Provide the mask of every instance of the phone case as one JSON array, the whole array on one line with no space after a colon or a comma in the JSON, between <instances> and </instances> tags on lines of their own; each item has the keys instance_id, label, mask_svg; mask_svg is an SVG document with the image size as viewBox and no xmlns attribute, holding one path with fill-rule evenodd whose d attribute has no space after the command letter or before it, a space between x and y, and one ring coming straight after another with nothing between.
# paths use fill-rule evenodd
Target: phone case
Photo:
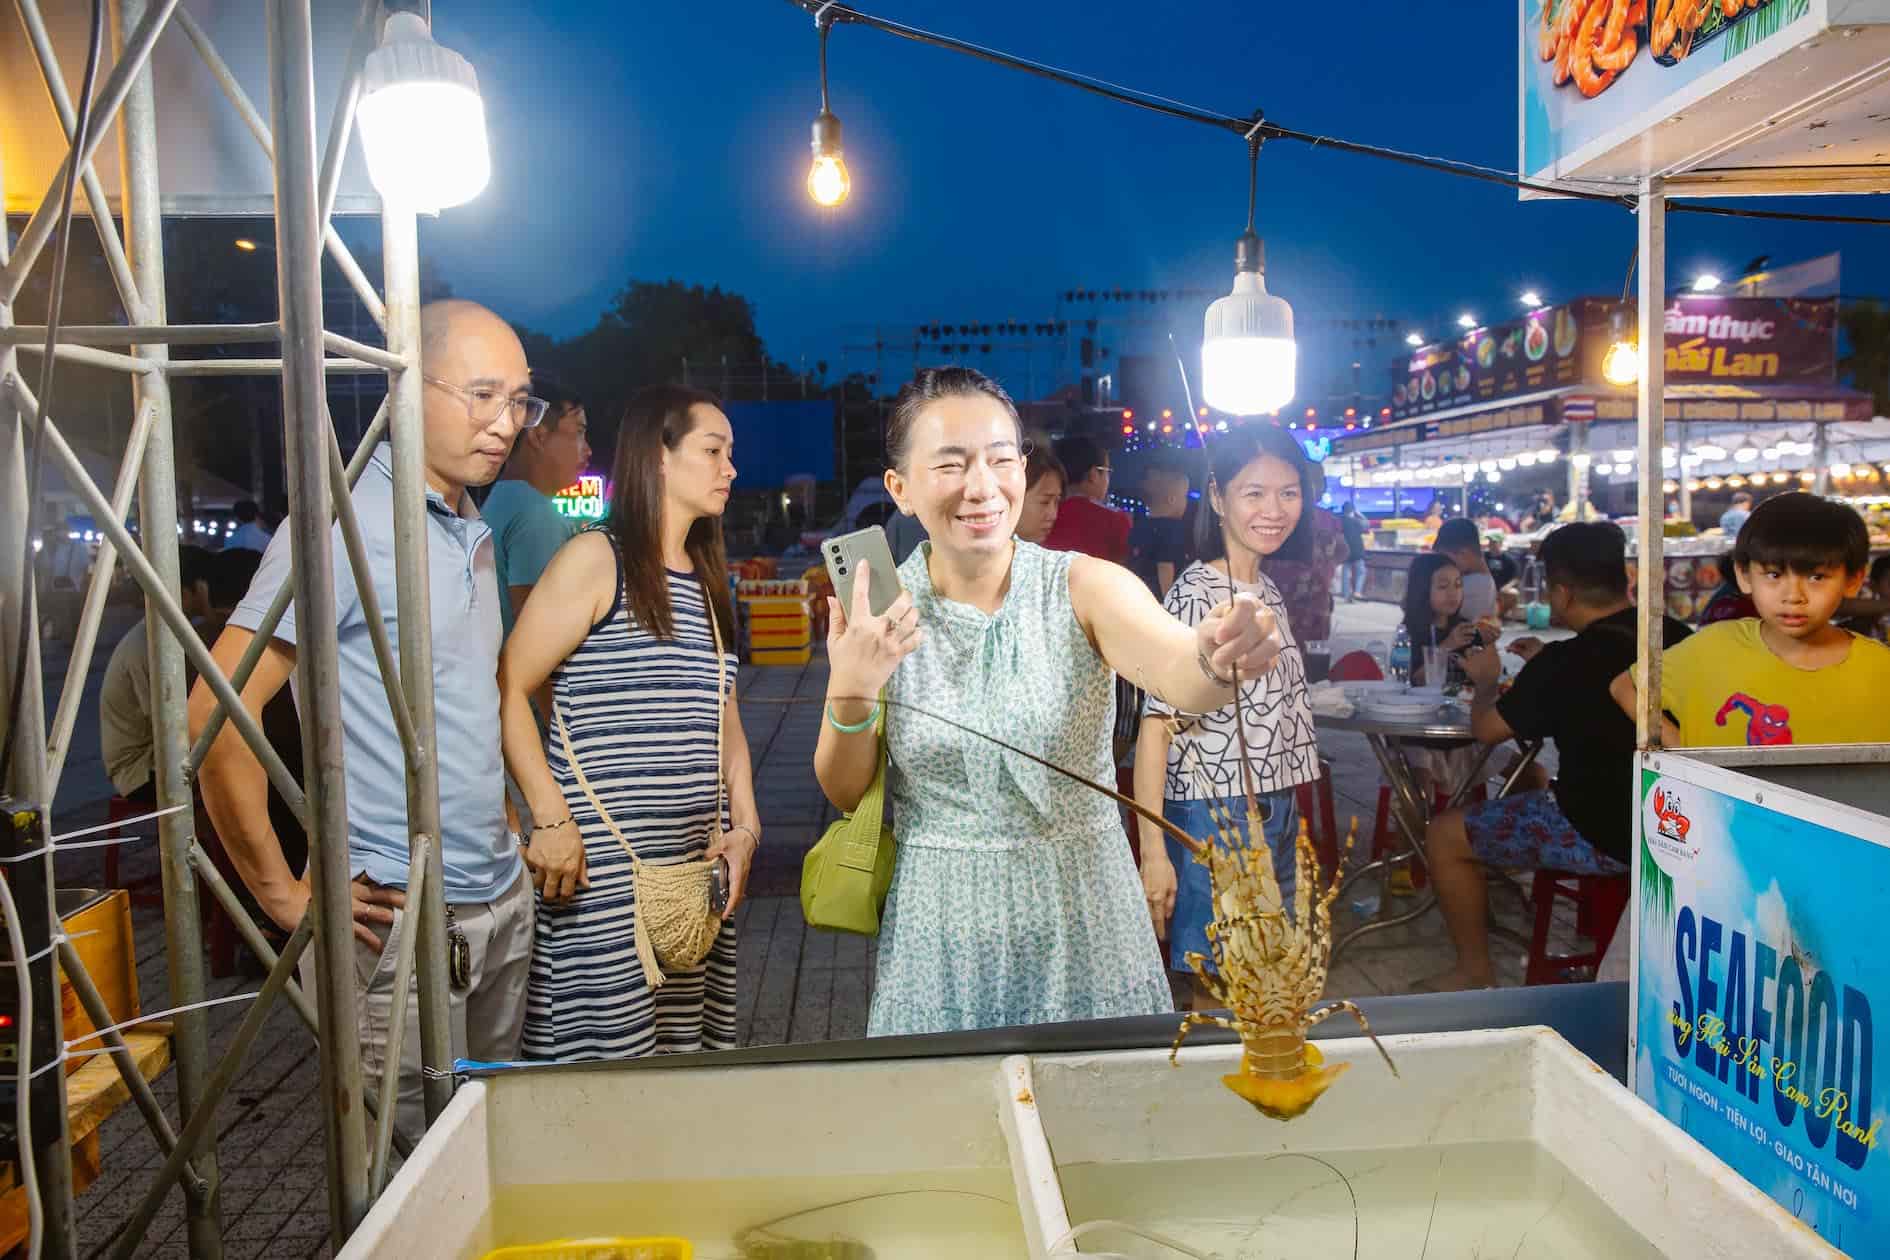
<instances>
[{"instance_id":1,"label":"phone case","mask_svg":"<svg viewBox=\"0 0 1890 1260\"><path fill-rule=\"evenodd\" d=\"M824 541L821 548L842 610L850 610L853 604L855 575L862 559L870 566L869 606L874 615L882 615L897 598L902 589L883 527L875 526Z\"/></svg>"}]
</instances>

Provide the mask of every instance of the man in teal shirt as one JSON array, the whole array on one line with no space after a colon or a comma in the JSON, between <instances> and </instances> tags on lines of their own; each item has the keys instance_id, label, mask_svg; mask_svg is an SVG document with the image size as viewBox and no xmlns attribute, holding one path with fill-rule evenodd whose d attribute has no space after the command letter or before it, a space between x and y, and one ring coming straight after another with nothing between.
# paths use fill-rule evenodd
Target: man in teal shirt
<instances>
[{"instance_id":1,"label":"man in teal shirt","mask_svg":"<svg viewBox=\"0 0 1890 1260\"><path fill-rule=\"evenodd\" d=\"M558 548L576 532L578 521L559 512L552 496L577 482L592 453L587 441L587 417L582 401L574 392L541 374L533 374L532 392L549 403L543 422L520 434L501 480L494 485L481 510L483 518L492 531L504 634L509 635L521 607Z\"/></svg>"}]
</instances>

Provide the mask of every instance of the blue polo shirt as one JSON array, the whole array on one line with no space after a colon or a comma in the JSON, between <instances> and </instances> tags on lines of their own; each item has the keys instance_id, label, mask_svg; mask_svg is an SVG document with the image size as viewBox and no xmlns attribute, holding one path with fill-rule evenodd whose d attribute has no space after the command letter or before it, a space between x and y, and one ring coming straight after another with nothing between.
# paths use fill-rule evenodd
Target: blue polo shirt
<instances>
[{"instance_id":1,"label":"blue polo shirt","mask_svg":"<svg viewBox=\"0 0 1890 1260\"><path fill-rule=\"evenodd\" d=\"M522 862L506 828L496 672L501 640L499 597L490 532L466 494L456 515L439 493L428 490L427 539L443 871L446 899L453 903L493 901L517 880ZM405 765L352 569L337 524L332 539L351 872L381 884L405 888L409 874ZM384 444L371 457L352 495L375 594L396 656L399 650L390 447ZM228 622L254 632L291 570L291 530L276 530L246 596ZM297 640L293 603L274 633L292 647Z\"/></svg>"}]
</instances>

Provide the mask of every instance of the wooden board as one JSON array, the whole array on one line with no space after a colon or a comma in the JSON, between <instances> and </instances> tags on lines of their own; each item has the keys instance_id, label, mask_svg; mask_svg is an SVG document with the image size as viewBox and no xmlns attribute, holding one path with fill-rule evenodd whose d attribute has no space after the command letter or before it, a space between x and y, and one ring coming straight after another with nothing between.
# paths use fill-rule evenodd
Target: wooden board
<instances>
[{"instance_id":1,"label":"wooden board","mask_svg":"<svg viewBox=\"0 0 1890 1260\"><path fill-rule=\"evenodd\" d=\"M62 927L101 995L114 1023L132 1018L141 1011L128 891L119 889L62 920ZM62 1028L67 1043L77 1049L91 1049L102 1044L94 1040L83 1046L76 1044L96 1030L61 971ZM89 1060L81 1058L67 1061L66 1072L70 1076L80 1071Z\"/></svg>"}]
</instances>

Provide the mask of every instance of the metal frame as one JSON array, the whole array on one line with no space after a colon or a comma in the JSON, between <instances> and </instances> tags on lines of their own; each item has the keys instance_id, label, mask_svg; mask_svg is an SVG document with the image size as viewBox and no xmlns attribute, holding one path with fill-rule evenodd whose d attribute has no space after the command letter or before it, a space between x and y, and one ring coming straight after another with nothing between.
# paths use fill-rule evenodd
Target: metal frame
<instances>
[{"instance_id":1,"label":"metal frame","mask_svg":"<svg viewBox=\"0 0 1890 1260\"><path fill-rule=\"evenodd\" d=\"M82 191L130 325L63 328L54 351L59 359L129 373L137 403L129 441L110 497L93 482L51 416L43 416L20 368L20 350L40 353L46 330L13 323L11 306L57 223L59 180L46 195L11 256L0 233L0 537L23 538L29 514L25 445L39 428L47 456L88 503L103 532L50 734L46 727L36 615L32 571L19 571L19 549L0 546L0 636L19 620L28 636L26 676L1 682L23 689L21 747L9 791L49 809L65 764L114 569L122 561L145 592L159 809L159 836L171 1005L187 1008L205 995L198 897L206 887L270 971L224 1056L212 1060L204 1011L174 1016L181 1127L174 1129L116 1033L106 1045L167 1158L114 1244L114 1256L132 1255L173 1184L185 1185L192 1256L222 1255L214 1114L279 995L319 1037L333 1238L339 1247L387 1182L392 1153L412 1150L394 1125L397 1071L387 1073L377 1096L364 1094L358 1040L330 522L336 522L363 601L406 763L415 932L402 934L394 964L400 988L418 971L427 1123L434 1121L453 1095L433 703L421 404L418 246L413 212L383 206L384 301L330 224L359 92L359 72L384 20L383 0L363 0L326 144L317 148L310 0L270 0L255 16L269 25L271 122L267 124L198 22L175 0L113 0L116 58L95 96L88 149L77 155ZM235 672L225 675L186 619L178 599L176 461L169 379L179 376L282 375L294 568ZM153 46L174 23L270 160L275 180L279 320L259 325L176 325L166 322ZM278 957L193 834L192 779L225 720L232 722L308 832L314 895L307 915ZM238 697L292 598L298 619L297 671L306 792L298 786ZM384 436L392 439L399 651L397 660L378 608L349 491ZM48 1256L74 1257L71 1169L62 1105L60 1132L36 1141ZM332 374L386 374L389 396L345 468L328 410L325 383ZM384 349L324 329L320 262L326 250L388 342ZM76 118L37 0L14 0L62 128L70 138ZM121 239L92 162L114 119L121 123L124 234ZM218 698L218 712L193 746L187 725L186 658ZM171 361L171 345L275 343L280 357ZM59 958L93 1020L105 1027L102 1000L75 951L63 946ZM313 1000L292 981L298 961L315 949ZM405 1020L394 1020L389 1062L398 1063ZM142 539L125 523L136 489ZM13 644L0 642L0 671L11 666Z\"/></svg>"}]
</instances>

